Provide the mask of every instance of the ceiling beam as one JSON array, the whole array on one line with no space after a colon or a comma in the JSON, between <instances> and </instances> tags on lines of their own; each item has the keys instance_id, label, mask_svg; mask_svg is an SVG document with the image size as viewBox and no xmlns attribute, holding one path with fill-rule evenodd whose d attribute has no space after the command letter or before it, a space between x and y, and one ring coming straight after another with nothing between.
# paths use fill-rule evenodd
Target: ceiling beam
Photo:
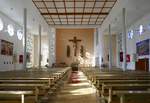
<instances>
[{"instance_id":1,"label":"ceiling beam","mask_svg":"<svg viewBox=\"0 0 150 103\"><path fill-rule=\"evenodd\" d=\"M77 13L41 13L41 15L75 15L73 14L78 15L106 15L110 14L106 12L107 13L103 12L105 13L102 12L100 13L98 12L88 13L84 12L86 13L81 13L77 12L79 13L75 12Z\"/></svg>"},{"instance_id":2,"label":"ceiling beam","mask_svg":"<svg viewBox=\"0 0 150 103\"><path fill-rule=\"evenodd\" d=\"M44 2L54 2L49 0L48 0L44 0ZM93 2L93 0L89 1L91 0L86 0L86 2ZM95 1L98 2L107 2L104 0L100 1ZM43 1L39 1L33 0L33 2L41 2ZM75 2L73 0L71 1L67 0L66 2ZM82 0L80 1L76 0L76 2L84 2ZM62 2L62 0L57 0L59 1L54 1L57 2ZM115 0L113 1L106 1L109 2L115 2Z\"/></svg>"}]
</instances>

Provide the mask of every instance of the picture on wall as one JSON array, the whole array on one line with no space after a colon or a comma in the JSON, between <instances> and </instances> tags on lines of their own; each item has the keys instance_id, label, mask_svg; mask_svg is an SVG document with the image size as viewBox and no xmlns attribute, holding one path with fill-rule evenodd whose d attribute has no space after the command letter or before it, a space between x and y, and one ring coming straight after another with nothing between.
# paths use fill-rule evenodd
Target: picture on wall
<instances>
[{"instance_id":1,"label":"picture on wall","mask_svg":"<svg viewBox=\"0 0 150 103\"><path fill-rule=\"evenodd\" d=\"M13 43L9 42L5 40L1 40L1 55L13 56Z\"/></svg>"},{"instance_id":2,"label":"picture on wall","mask_svg":"<svg viewBox=\"0 0 150 103\"><path fill-rule=\"evenodd\" d=\"M19 63L23 63L23 55L19 55Z\"/></svg>"},{"instance_id":3,"label":"picture on wall","mask_svg":"<svg viewBox=\"0 0 150 103\"><path fill-rule=\"evenodd\" d=\"M140 56L149 55L150 53L150 51L149 44L150 40L148 39L137 43L136 46L136 48L138 56Z\"/></svg>"},{"instance_id":4,"label":"picture on wall","mask_svg":"<svg viewBox=\"0 0 150 103\"><path fill-rule=\"evenodd\" d=\"M123 62L123 52L120 52L120 62Z\"/></svg>"}]
</instances>

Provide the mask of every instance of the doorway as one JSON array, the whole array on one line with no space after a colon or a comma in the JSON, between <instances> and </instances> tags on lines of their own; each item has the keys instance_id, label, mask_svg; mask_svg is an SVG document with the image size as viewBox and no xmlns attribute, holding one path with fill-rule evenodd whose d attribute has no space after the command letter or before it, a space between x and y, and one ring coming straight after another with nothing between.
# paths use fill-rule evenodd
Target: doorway
<instances>
[{"instance_id":1,"label":"doorway","mask_svg":"<svg viewBox=\"0 0 150 103\"><path fill-rule=\"evenodd\" d=\"M139 59L136 63L136 70L139 71L144 71L148 72L149 70L149 58L142 58L144 59Z\"/></svg>"}]
</instances>

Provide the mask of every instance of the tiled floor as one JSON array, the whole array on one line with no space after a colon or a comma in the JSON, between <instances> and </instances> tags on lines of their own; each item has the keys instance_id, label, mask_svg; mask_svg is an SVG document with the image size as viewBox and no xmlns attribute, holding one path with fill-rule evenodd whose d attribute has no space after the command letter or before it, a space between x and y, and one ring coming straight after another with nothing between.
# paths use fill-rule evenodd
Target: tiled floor
<instances>
[{"instance_id":1,"label":"tiled floor","mask_svg":"<svg viewBox=\"0 0 150 103\"><path fill-rule=\"evenodd\" d=\"M87 79L82 72L79 72L78 75L78 81L80 82L76 83L70 83L70 80L69 82L65 84L64 88L62 88L62 89L58 94L54 101L54 103L98 103L97 97L96 95L96 91L90 84Z\"/></svg>"}]
</instances>

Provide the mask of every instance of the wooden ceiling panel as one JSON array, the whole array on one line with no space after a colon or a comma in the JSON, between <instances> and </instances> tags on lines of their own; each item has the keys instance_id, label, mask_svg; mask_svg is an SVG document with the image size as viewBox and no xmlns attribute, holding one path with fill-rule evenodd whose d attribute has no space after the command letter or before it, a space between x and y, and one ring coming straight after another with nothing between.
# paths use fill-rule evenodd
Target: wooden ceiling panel
<instances>
[{"instance_id":1,"label":"wooden ceiling panel","mask_svg":"<svg viewBox=\"0 0 150 103\"><path fill-rule=\"evenodd\" d=\"M90 17L90 15L84 15L83 18L85 18L89 19Z\"/></svg>"},{"instance_id":2,"label":"wooden ceiling panel","mask_svg":"<svg viewBox=\"0 0 150 103\"><path fill-rule=\"evenodd\" d=\"M72 7L71 9L67 9L67 12L70 12L68 13L72 12L73 14L74 10Z\"/></svg>"},{"instance_id":3,"label":"wooden ceiling panel","mask_svg":"<svg viewBox=\"0 0 150 103\"><path fill-rule=\"evenodd\" d=\"M85 12L90 12L91 13L92 12L92 8L87 8L86 7Z\"/></svg>"},{"instance_id":4,"label":"wooden ceiling panel","mask_svg":"<svg viewBox=\"0 0 150 103\"><path fill-rule=\"evenodd\" d=\"M52 18L57 18L58 20L58 15L52 15Z\"/></svg>"},{"instance_id":5,"label":"wooden ceiling panel","mask_svg":"<svg viewBox=\"0 0 150 103\"><path fill-rule=\"evenodd\" d=\"M105 2L96 2L95 7L103 7L104 3Z\"/></svg>"},{"instance_id":6,"label":"wooden ceiling panel","mask_svg":"<svg viewBox=\"0 0 150 103\"><path fill-rule=\"evenodd\" d=\"M66 15L60 15L60 18L63 19L65 18L66 20Z\"/></svg>"},{"instance_id":7,"label":"wooden ceiling panel","mask_svg":"<svg viewBox=\"0 0 150 103\"><path fill-rule=\"evenodd\" d=\"M66 0L66 7L73 7L74 6L74 2L67 2Z\"/></svg>"},{"instance_id":8,"label":"wooden ceiling panel","mask_svg":"<svg viewBox=\"0 0 150 103\"><path fill-rule=\"evenodd\" d=\"M76 17L75 15L76 19L81 19L82 17L82 15L76 15Z\"/></svg>"},{"instance_id":9,"label":"wooden ceiling panel","mask_svg":"<svg viewBox=\"0 0 150 103\"><path fill-rule=\"evenodd\" d=\"M117 0L32 0L35 5L41 14L49 25L55 25L72 24L74 25L79 24L97 25L101 25L102 23L105 19L113 7Z\"/></svg>"},{"instance_id":10,"label":"wooden ceiling panel","mask_svg":"<svg viewBox=\"0 0 150 103\"><path fill-rule=\"evenodd\" d=\"M57 9L59 13L64 13L65 11L65 9Z\"/></svg>"},{"instance_id":11,"label":"wooden ceiling panel","mask_svg":"<svg viewBox=\"0 0 150 103\"><path fill-rule=\"evenodd\" d=\"M49 9L47 10L51 13L56 13L56 9Z\"/></svg>"},{"instance_id":12,"label":"wooden ceiling panel","mask_svg":"<svg viewBox=\"0 0 150 103\"><path fill-rule=\"evenodd\" d=\"M84 22L90 20L88 19L83 19Z\"/></svg>"},{"instance_id":13,"label":"wooden ceiling panel","mask_svg":"<svg viewBox=\"0 0 150 103\"><path fill-rule=\"evenodd\" d=\"M48 7L54 8L54 3L52 2L45 2L45 3L48 9Z\"/></svg>"},{"instance_id":14,"label":"wooden ceiling panel","mask_svg":"<svg viewBox=\"0 0 150 103\"><path fill-rule=\"evenodd\" d=\"M69 22L73 22L75 20L73 19L68 19Z\"/></svg>"},{"instance_id":15,"label":"wooden ceiling panel","mask_svg":"<svg viewBox=\"0 0 150 103\"><path fill-rule=\"evenodd\" d=\"M95 19L92 19L91 17L90 22L95 22Z\"/></svg>"},{"instance_id":16,"label":"wooden ceiling panel","mask_svg":"<svg viewBox=\"0 0 150 103\"><path fill-rule=\"evenodd\" d=\"M38 10L42 13L48 13L47 9L40 9Z\"/></svg>"},{"instance_id":17,"label":"wooden ceiling panel","mask_svg":"<svg viewBox=\"0 0 150 103\"><path fill-rule=\"evenodd\" d=\"M36 2L35 5L40 8L41 7L45 7L44 3L42 2Z\"/></svg>"},{"instance_id":18,"label":"wooden ceiling panel","mask_svg":"<svg viewBox=\"0 0 150 103\"><path fill-rule=\"evenodd\" d=\"M55 1L56 5L57 8L62 7L64 8L64 2L56 2Z\"/></svg>"},{"instance_id":19,"label":"wooden ceiling panel","mask_svg":"<svg viewBox=\"0 0 150 103\"><path fill-rule=\"evenodd\" d=\"M89 24L95 24L95 21L93 22L90 21Z\"/></svg>"},{"instance_id":20,"label":"wooden ceiling panel","mask_svg":"<svg viewBox=\"0 0 150 103\"><path fill-rule=\"evenodd\" d=\"M81 21L77 21L79 22L74 22L77 24L81 24Z\"/></svg>"},{"instance_id":21,"label":"wooden ceiling panel","mask_svg":"<svg viewBox=\"0 0 150 103\"><path fill-rule=\"evenodd\" d=\"M56 21L56 22L54 23L58 25L62 23L58 21Z\"/></svg>"},{"instance_id":22,"label":"wooden ceiling panel","mask_svg":"<svg viewBox=\"0 0 150 103\"><path fill-rule=\"evenodd\" d=\"M84 2L76 2L76 6L75 4L76 8L83 8L84 4Z\"/></svg>"},{"instance_id":23,"label":"wooden ceiling panel","mask_svg":"<svg viewBox=\"0 0 150 103\"><path fill-rule=\"evenodd\" d=\"M72 15L68 15L68 19L72 18L73 20L74 16Z\"/></svg>"},{"instance_id":24,"label":"wooden ceiling panel","mask_svg":"<svg viewBox=\"0 0 150 103\"><path fill-rule=\"evenodd\" d=\"M105 7L112 7L114 4L114 2L106 2Z\"/></svg>"},{"instance_id":25,"label":"wooden ceiling panel","mask_svg":"<svg viewBox=\"0 0 150 103\"><path fill-rule=\"evenodd\" d=\"M49 18L51 16L47 15L42 16L45 18Z\"/></svg>"},{"instance_id":26,"label":"wooden ceiling panel","mask_svg":"<svg viewBox=\"0 0 150 103\"><path fill-rule=\"evenodd\" d=\"M92 20L92 18L95 19L99 16L97 15L92 15L91 18Z\"/></svg>"},{"instance_id":27,"label":"wooden ceiling panel","mask_svg":"<svg viewBox=\"0 0 150 103\"><path fill-rule=\"evenodd\" d=\"M85 8L86 7L90 7L91 9L94 5L94 2L86 2ZM95 0L93 0L93 1L94 1Z\"/></svg>"},{"instance_id":28,"label":"wooden ceiling panel","mask_svg":"<svg viewBox=\"0 0 150 103\"><path fill-rule=\"evenodd\" d=\"M78 12L82 12L83 10L83 8L75 8L75 11Z\"/></svg>"},{"instance_id":29,"label":"wooden ceiling panel","mask_svg":"<svg viewBox=\"0 0 150 103\"><path fill-rule=\"evenodd\" d=\"M67 19L61 19L62 22L67 22Z\"/></svg>"},{"instance_id":30,"label":"wooden ceiling panel","mask_svg":"<svg viewBox=\"0 0 150 103\"><path fill-rule=\"evenodd\" d=\"M88 21L83 21L82 24L87 25L88 23Z\"/></svg>"},{"instance_id":31,"label":"wooden ceiling panel","mask_svg":"<svg viewBox=\"0 0 150 103\"><path fill-rule=\"evenodd\" d=\"M69 24L74 24L74 21L70 21Z\"/></svg>"},{"instance_id":32,"label":"wooden ceiling panel","mask_svg":"<svg viewBox=\"0 0 150 103\"><path fill-rule=\"evenodd\" d=\"M102 8L95 8L94 7L93 12L97 12L101 11Z\"/></svg>"},{"instance_id":33,"label":"wooden ceiling panel","mask_svg":"<svg viewBox=\"0 0 150 103\"><path fill-rule=\"evenodd\" d=\"M109 12L110 10L110 8L105 8L101 11L104 12Z\"/></svg>"},{"instance_id":34,"label":"wooden ceiling panel","mask_svg":"<svg viewBox=\"0 0 150 103\"><path fill-rule=\"evenodd\" d=\"M68 22L63 22L62 20L62 24L68 24Z\"/></svg>"}]
</instances>

